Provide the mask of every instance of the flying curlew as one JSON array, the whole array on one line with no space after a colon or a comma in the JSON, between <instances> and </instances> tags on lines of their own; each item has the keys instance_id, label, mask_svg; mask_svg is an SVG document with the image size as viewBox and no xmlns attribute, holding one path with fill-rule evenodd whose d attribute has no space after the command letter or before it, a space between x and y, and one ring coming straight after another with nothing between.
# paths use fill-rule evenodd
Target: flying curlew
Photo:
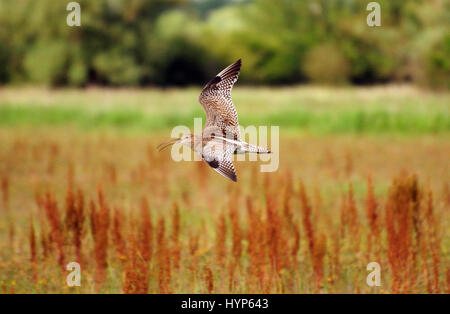
<instances>
[{"instance_id":1,"label":"flying curlew","mask_svg":"<svg viewBox=\"0 0 450 314\"><path fill-rule=\"evenodd\" d=\"M253 145L245 142L240 139L240 133L237 113L231 98L231 90L239 75L241 66L241 58L216 75L203 89L198 99L206 113L206 123L203 129L202 135L191 134L160 144L158 147L160 151L176 143L180 143L189 147L201 155L204 161L216 171L222 175L236 182L237 178L235 168L232 161L232 154L257 153L272 153L267 148Z\"/></svg>"}]
</instances>

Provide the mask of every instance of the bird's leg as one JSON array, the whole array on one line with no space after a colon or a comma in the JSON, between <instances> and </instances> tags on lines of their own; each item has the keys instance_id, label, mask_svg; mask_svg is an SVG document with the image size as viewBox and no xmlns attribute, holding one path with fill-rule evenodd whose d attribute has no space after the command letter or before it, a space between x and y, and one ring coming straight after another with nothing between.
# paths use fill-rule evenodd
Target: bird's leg
<instances>
[{"instance_id":1,"label":"bird's leg","mask_svg":"<svg viewBox=\"0 0 450 314\"><path fill-rule=\"evenodd\" d=\"M246 153L244 152L253 153L264 154L271 153L271 152L268 148L260 146L253 145L248 143L243 143L245 144L241 145L240 146L237 150L238 152L236 153Z\"/></svg>"}]
</instances>

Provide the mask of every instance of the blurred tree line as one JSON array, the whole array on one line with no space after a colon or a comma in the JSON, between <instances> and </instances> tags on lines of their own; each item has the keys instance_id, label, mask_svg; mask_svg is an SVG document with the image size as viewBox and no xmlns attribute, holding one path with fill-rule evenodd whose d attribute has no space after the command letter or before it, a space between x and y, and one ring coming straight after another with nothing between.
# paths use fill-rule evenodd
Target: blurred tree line
<instances>
[{"instance_id":1,"label":"blurred tree line","mask_svg":"<svg viewBox=\"0 0 450 314\"><path fill-rule=\"evenodd\" d=\"M90 0L79 0L81 8L81 27L69 27L66 23L68 1L56 0L0 0L0 84L27 82L56 86L84 86L90 84L121 85L180 85L204 83L222 67L241 57L246 70L242 72L241 80L253 84L289 84L301 82L314 82L330 84L360 83L364 84L394 81L412 81L424 85L441 88L450 88L450 2L445 0L378 0L381 6L381 27L369 27L366 23L368 1L358 0Z\"/></svg>"}]
</instances>

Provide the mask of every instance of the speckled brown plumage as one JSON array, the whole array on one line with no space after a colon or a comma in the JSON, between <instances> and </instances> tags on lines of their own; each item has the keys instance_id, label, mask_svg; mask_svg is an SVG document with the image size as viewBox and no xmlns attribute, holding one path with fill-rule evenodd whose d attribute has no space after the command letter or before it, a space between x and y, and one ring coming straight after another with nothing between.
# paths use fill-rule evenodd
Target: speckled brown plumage
<instances>
[{"instance_id":1,"label":"speckled brown plumage","mask_svg":"<svg viewBox=\"0 0 450 314\"><path fill-rule=\"evenodd\" d=\"M236 182L237 178L236 172L232 160L233 154L250 152L251 153L271 153L267 148L253 145L240 140L240 133L237 113L232 101L231 94L231 90L239 75L242 63L239 59L216 75L203 89L198 99L206 113L206 122L201 136L192 134L161 144L161 150L177 142L189 146L195 151L201 155L204 161L216 171L222 175Z\"/></svg>"},{"instance_id":2,"label":"speckled brown plumage","mask_svg":"<svg viewBox=\"0 0 450 314\"><path fill-rule=\"evenodd\" d=\"M235 146L231 144L224 141L212 138L212 139L205 142L207 143L203 146L201 154L204 160L216 171L226 177L236 182L237 178L235 168L232 162L232 156L235 150Z\"/></svg>"},{"instance_id":3,"label":"speckled brown plumage","mask_svg":"<svg viewBox=\"0 0 450 314\"><path fill-rule=\"evenodd\" d=\"M231 94L232 87L237 80L239 75L242 62L241 63L241 58L219 73L204 87L199 97L199 101L206 113L206 121L204 131L203 133L207 136L214 135L240 140L239 126L237 113L232 101Z\"/></svg>"}]
</instances>

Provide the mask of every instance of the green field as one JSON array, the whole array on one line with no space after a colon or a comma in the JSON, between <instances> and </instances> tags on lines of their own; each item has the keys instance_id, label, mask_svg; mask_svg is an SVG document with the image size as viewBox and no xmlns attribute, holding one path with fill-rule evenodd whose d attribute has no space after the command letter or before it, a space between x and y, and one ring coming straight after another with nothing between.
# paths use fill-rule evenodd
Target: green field
<instances>
[{"instance_id":1,"label":"green field","mask_svg":"<svg viewBox=\"0 0 450 314\"><path fill-rule=\"evenodd\" d=\"M241 125L278 125L284 130L302 131L315 134L332 133L409 133L413 134L430 133L446 133L450 131L450 93L433 93L404 86L390 86L369 88L331 88L309 87L263 88L237 87L233 92L233 99L238 112ZM158 90L154 89L143 90L125 89L112 90L90 89L84 91L60 89L51 90L10 88L0 91L0 126L57 126L64 127L71 126L83 129L111 128L132 131L149 131L162 130L179 125L193 126L193 117L204 117L204 112L197 100L200 88Z\"/></svg>"}]
</instances>

